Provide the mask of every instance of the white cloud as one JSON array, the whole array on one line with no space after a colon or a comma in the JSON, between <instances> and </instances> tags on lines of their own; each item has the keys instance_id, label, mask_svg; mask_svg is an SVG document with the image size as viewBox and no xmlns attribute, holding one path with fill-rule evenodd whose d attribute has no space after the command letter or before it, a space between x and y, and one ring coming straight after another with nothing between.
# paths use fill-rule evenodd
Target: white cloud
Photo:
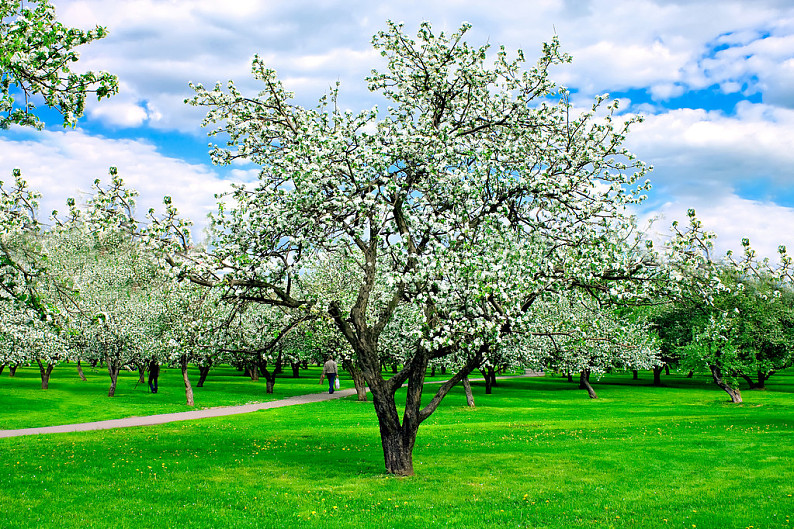
<instances>
[{"instance_id":1,"label":"white cloud","mask_svg":"<svg viewBox=\"0 0 794 529\"><path fill-rule=\"evenodd\" d=\"M139 192L138 205L139 216L143 217L151 206L161 212L163 195L172 196L174 203L184 216L193 220L196 226L193 234L201 238L201 231L206 223L206 215L215 209L214 194L228 189L229 183L221 179L207 166L190 164L178 159L162 156L153 144L144 141L106 139L89 136L79 130L58 132L33 132L16 130L11 139L0 137L0 174L3 180L9 181L12 169L19 168L32 188L42 193L41 210L42 218L46 218L52 210L66 211L65 202L68 197L80 198L90 191L93 181L98 178L107 184L109 167L116 166L125 183Z\"/></svg>"},{"instance_id":2,"label":"white cloud","mask_svg":"<svg viewBox=\"0 0 794 529\"><path fill-rule=\"evenodd\" d=\"M790 253L794 253L794 231L789 228L794 225L794 208L783 207L772 203L744 199L732 193L714 200L699 198L686 203L676 202L667 203L647 217L658 215L659 219L654 225L654 231L663 235L668 235L671 223L677 219L682 226L688 225L687 209L694 208L698 218L703 222L704 228L717 234L714 258L723 257L728 249L738 256L742 255L741 239L748 237L758 256L769 258L771 262L777 263L778 247L783 244Z\"/></svg>"}]
</instances>

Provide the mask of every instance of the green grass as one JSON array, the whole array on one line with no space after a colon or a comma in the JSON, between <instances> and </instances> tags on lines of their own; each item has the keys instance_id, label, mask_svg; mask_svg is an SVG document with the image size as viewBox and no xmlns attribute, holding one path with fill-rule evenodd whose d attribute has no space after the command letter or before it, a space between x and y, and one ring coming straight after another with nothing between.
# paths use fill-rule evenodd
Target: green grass
<instances>
[{"instance_id":1,"label":"green grass","mask_svg":"<svg viewBox=\"0 0 794 529\"><path fill-rule=\"evenodd\" d=\"M266 394L264 377L255 382L239 371L227 365L212 368L203 388L195 387L199 377L198 368L189 368L189 377L193 386L195 407L188 407L180 369L162 369L157 394L150 394L147 383L138 383L138 373L126 371L120 373L114 398L107 397L110 379L105 368L84 368L86 382L80 381L75 364L62 364L54 368L47 391L41 389L41 379L37 365L19 368L14 377L9 377L7 368L0 377L0 429L12 429L47 426L185 411L196 409L264 402L300 395L327 391L327 383L319 384L321 367L309 366L308 370L301 369L299 378L292 378L292 369L288 367L277 378L273 394ZM340 372L340 379L343 389L353 389L353 381L346 372ZM439 373L434 377L428 376L428 380L445 380Z\"/></svg>"},{"instance_id":2,"label":"green grass","mask_svg":"<svg viewBox=\"0 0 794 529\"><path fill-rule=\"evenodd\" d=\"M699 379L664 377L667 388L646 387L650 375L637 382L624 375L609 376L595 385L600 399L590 401L585 392L559 378L501 380L493 395L484 395L482 383L474 383L477 408L467 409L462 391L456 388L420 430L414 455L416 477L396 478L385 475L373 405L346 399L219 418L117 430L0 439L0 501L4 506L2 526L21 527L622 527L744 528L791 527L794 511L794 372L773 376L766 391L744 391L744 405L729 405L725 394ZM287 390L287 379L276 384L276 391ZM317 377L307 378L317 392Z\"/></svg>"}]
</instances>

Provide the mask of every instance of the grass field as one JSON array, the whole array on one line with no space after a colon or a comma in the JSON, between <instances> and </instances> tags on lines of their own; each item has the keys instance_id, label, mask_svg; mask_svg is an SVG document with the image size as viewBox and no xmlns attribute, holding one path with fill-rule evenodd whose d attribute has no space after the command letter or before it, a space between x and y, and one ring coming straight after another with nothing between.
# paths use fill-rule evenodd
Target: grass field
<instances>
[{"instance_id":1,"label":"grass field","mask_svg":"<svg viewBox=\"0 0 794 529\"><path fill-rule=\"evenodd\" d=\"M794 503L794 372L773 376L766 391L744 391L745 404L730 405L725 394L702 379L665 377L666 388L647 387L650 377L634 382L629 375L611 375L595 385L600 398L592 401L575 385L553 377L502 380L491 395L483 395L483 385L474 383L476 409L466 408L462 390L455 389L420 430L414 455L416 477L394 478L384 474L377 426L371 404L346 399L226 417L118 430L0 439L0 501L4 506L0 525L7 527L640 527L737 528L792 527ZM133 384L113 399L87 391L81 398L66 388L79 384L62 377L62 387L57 386L56 370L49 392L9 385L5 373L0 381L0 425L12 421L15 427L74 422L81 417L109 418L121 411L156 413L184 409L182 387L164 380L162 393L152 396ZM230 371L210 375L205 388L197 390L196 401L201 407L264 399L264 387ZM274 397L321 390L313 373L304 379L278 381ZM60 392L59 403L46 412L48 400ZM72 410L83 397L85 410Z\"/></svg>"}]
</instances>

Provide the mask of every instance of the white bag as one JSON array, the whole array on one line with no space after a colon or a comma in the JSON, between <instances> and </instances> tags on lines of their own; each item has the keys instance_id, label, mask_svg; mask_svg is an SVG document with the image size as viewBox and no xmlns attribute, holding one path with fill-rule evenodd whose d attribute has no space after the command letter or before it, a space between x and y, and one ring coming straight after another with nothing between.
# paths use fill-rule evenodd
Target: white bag
<instances>
[{"instance_id":1,"label":"white bag","mask_svg":"<svg viewBox=\"0 0 794 529\"><path fill-rule=\"evenodd\" d=\"M334 385L335 389L340 389L340 382L338 377L336 377L335 380Z\"/></svg>"}]
</instances>

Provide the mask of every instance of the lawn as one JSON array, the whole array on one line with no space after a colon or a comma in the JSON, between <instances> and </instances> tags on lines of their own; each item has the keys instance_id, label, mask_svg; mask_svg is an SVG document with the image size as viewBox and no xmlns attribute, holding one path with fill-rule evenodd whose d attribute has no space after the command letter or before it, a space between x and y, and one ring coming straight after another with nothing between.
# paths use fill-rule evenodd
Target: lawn
<instances>
[{"instance_id":1,"label":"lawn","mask_svg":"<svg viewBox=\"0 0 794 529\"><path fill-rule=\"evenodd\" d=\"M414 456L416 477L398 479L384 474L377 426L371 403L360 403L351 398L227 417L127 429L0 439L0 493L5 527L26 527L622 527L746 528L790 527L794 508L794 372L773 376L766 391L744 391L745 404L730 405L725 394L698 378L665 377L666 388L647 387L649 374L634 382L629 375L611 375L595 385L600 398L592 401L575 385L555 377L502 380L491 395L484 395L482 383L473 383L477 408L467 409L462 391L456 388L420 430ZM299 391L301 382L278 381L275 392ZM138 399L125 392L114 399L100 398L95 403ZM317 378L306 376L305 387L318 392ZM206 390L224 380L211 374ZM0 394L5 419L7 389ZM212 405L234 399L217 396ZM242 386L255 384L238 377Z\"/></svg>"}]
</instances>

